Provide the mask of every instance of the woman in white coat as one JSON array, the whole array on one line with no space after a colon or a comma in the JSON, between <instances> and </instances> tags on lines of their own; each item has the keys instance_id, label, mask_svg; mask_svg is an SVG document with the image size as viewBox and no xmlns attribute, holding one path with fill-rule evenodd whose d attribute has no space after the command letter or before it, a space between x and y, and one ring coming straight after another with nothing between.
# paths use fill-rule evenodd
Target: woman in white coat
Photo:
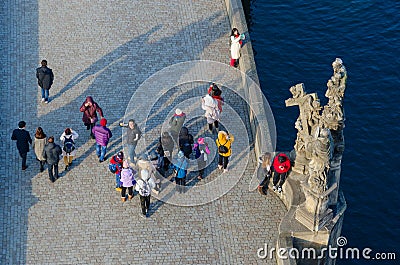
<instances>
[{"instance_id":1,"label":"woman in white coat","mask_svg":"<svg viewBox=\"0 0 400 265\"><path fill-rule=\"evenodd\" d=\"M230 65L233 67L237 67L239 62L241 45L242 45L242 40L246 39L245 38L244 34L240 34L237 28L233 28L231 34L230 38L231 44L230 51L231 49L231 56Z\"/></svg>"},{"instance_id":2,"label":"woman in white coat","mask_svg":"<svg viewBox=\"0 0 400 265\"><path fill-rule=\"evenodd\" d=\"M206 117L209 128L210 131L213 132L213 123L215 127L215 130L218 130L219 125L220 113L218 106L218 102L208 94L206 96L202 98L202 109L206 111L205 112L204 116Z\"/></svg>"},{"instance_id":3,"label":"woman in white coat","mask_svg":"<svg viewBox=\"0 0 400 265\"><path fill-rule=\"evenodd\" d=\"M63 147L62 149L63 159L65 166L65 170L68 170L69 168L72 164L73 159L76 154L75 141L79 136L78 133L70 128L66 128L65 130L60 137L60 141L61 141Z\"/></svg>"}]
</instances>

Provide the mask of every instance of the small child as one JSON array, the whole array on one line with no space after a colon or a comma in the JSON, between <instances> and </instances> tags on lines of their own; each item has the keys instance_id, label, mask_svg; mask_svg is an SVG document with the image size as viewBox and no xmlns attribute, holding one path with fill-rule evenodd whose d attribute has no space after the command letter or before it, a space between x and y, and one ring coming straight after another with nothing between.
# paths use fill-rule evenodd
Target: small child
<instances>
[{"instance_id":1,"label":"small child","mask_svg":"<svg viewBox=\"0 0 400 265\"><path fill-rule=\"evenodd\" d=\"M144 218L145 218L149 216L150 199L151 195L151 190L155 188L155 184L152 178L150 178L149 173L146 169L140 171L141 178L137 181L135 188L139 193L141 205L142 213L139 215Z\"/></svg>"},{"instance_id":2,"label":"small child","mask_svg":"<svg viewBox=\"0 0 400 265\"><path fill-rule=\"evenodd\" d=\"M112 172L115 174L116 180L116 191L120 191L119 192L123 189L121 189L120 175L123 164L124 154L122 151L120 151L110 159L110 165L109 163L110 172L112 168L113 168ZM113 165L115 166L112 166Z\"/></svg>"},{"instance_id":3,"label":"small child","mask_svg":"<svg viewBox=\"0 0 400 265\"><path fill-rule=\"evenodd\" d=\"M136 175L136 171L129 166L128 160L123 161L123 167L121 171L121 177L120 182L121 180L121 189L122 187L121 194L121 201L124 202L126 201L126 189L128 189L128 198L130 201L133 197L133 187L136 183L134 176Z\"/></svg>"},{"instance_id":4,"label":"small child","mask_svg":"<svg viewBox=\"0 0 400 265\"><path fill-rule=\"evenodd\" d=\"M204 170L206 166L207 158L208 160L208 156L210 153L210 149L209 151L208 145L203 138L200 137L194 145L193 149L195 152L195 157L197 161L198 165L199 172L198 179L200 180L203 178L204 174Z\"/></svg>"}]
</instances>

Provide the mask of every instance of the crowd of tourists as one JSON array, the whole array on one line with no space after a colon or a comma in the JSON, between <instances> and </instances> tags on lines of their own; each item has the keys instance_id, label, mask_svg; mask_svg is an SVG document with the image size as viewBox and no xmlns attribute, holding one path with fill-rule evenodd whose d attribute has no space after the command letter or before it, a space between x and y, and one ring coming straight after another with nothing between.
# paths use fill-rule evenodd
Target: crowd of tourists
<instances>
[{"instance_id":1,"label":"crowd of tourists","mask_svg":"<svg viewBox=\"0 0 400 265\"><path fill-rule=\"evenodd\" d=\"M110 157L108 168L115 176L115 188L121 195L121 202L133 199L136 190L140 198L141 212L142 217L149 216L150 198L152 192L157 193L161 191L163 181L172 175L171 180L176 182L176 191L184 194L189 165L189 160L194 158L197 163L197 178L200 182L205 176L205 170L210 153L209 145L215 143L207 143L204 137L194 138L185 125L186 115L183 110L177 108L168 123L169 129L161 133L156 148L152 151L137 155L136 147L142 136L142 132L133 118L129 119L127 123L119 123L124 130L125 136L124 145L126 154L121 150ZM31 144L39 165L39 171L44 172L46 163L50 181L54 182L60 177L58 165L62 157L65 171L71 170L77 152L77 148L75 143L79 136L76 130L67 127L61 132L59 137L60 145L56 144L54 136L47 136L42 127L37 127L33 141L27 129L25 121L19 121L18 128L13 131L11 139L16 141L18 151L22 159L22 171L28 168L26 161ZM199 104L204 111L204 115L208 128L212 135L216 135L215 139L218 155L218 169L223 173L227 173L229 160L232 155L232 145L235 137L226 130L220 130L220 121L224 103L221 90L216 83L212 83ZM100 164L107 159L107 147L113 135L107 124L102 108L94 100L92 96L87 96L80 108L83 124L89 132L89 138L95 139L96 153ZM290 167L290 161L286 155L282 154L277 155L273 160L270 153L262 155L260 167L265 180L259 185L260 192L265 194L268 187L269 180L273 171L273 190L280 192ZM49 104L49 92L54 80L54 75L51 69L47 67L47 61L42 59L41 66L36 69L36 75L41 92L42 100L45 104ZM231 33L230 39L231 45L231 67L238 67L241 47L244 37L235 27Z\"/></svg>"}]
</instances>

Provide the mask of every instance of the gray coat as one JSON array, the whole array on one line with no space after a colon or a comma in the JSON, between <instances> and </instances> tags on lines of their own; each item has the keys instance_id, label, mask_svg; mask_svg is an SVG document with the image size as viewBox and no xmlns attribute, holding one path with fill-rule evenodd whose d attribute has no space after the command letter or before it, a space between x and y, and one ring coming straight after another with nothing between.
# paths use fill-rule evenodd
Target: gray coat
<instances>
[{"instance_id":1,"label":"gray coat","mask_svg":"<svg viewBox=\"0 0 400 265\"><path fill-rule=\"evenodd\" d=\"M179 134L180 131L185 121L186 117L186 115L185 114L179 115L174 114L173 118L172 116L169 122L170 127L170 131L175 134Z\"/></svg>"},{"instance_id":2,"label":"gray coat","mask_svg":"<svg viewBox=\"0 0 400 265\"><path fill-rule=\"evenodd\" d=\"M49 143L44 147L43 156L46 160L48 164L52 165L53 164L58 164L58 163L60 159L60 155L62 154L62 150L60 146L54 143Z\"/></svg>"}]
</instances>

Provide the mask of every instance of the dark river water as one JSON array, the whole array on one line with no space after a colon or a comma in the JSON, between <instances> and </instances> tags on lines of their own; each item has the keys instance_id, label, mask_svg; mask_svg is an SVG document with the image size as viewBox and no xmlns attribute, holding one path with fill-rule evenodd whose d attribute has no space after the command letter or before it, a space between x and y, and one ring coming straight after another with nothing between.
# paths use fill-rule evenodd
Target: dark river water
<instances>
[{"instance_id":1,"label":"dark river water","mask_svg":"<svg viewBox=\"0 0 400 265\"><path fill-rule=\"evenodd\" d=\"M339 259L337 264L400 264L399 238L400 216L399 187L400 113L399 102L400 76L399 72L400 38L400 1L341 0L337 1L316 0L278 1L249 1L243 0L254 50L258 73L262 89L268 100L274 114L278 134L277 151L292 150L296 134L294 123L298 116L298 108L294 107L285 108L284 100L290 97L289 87L298 83L304 83L307 92L317 92L322 104L326 103L325 95L327 81L332 75L331 63L338 57L342 58L348 73L348 78L344 103L346 118L346 127L344 131L346 147L342 163L342 171L340 184L348 205L341 234L347 238L347 247L358 248L372 248L372 253L385 252L396 252L396 261L360 260Z\"/></svg>"}]
</instances>

